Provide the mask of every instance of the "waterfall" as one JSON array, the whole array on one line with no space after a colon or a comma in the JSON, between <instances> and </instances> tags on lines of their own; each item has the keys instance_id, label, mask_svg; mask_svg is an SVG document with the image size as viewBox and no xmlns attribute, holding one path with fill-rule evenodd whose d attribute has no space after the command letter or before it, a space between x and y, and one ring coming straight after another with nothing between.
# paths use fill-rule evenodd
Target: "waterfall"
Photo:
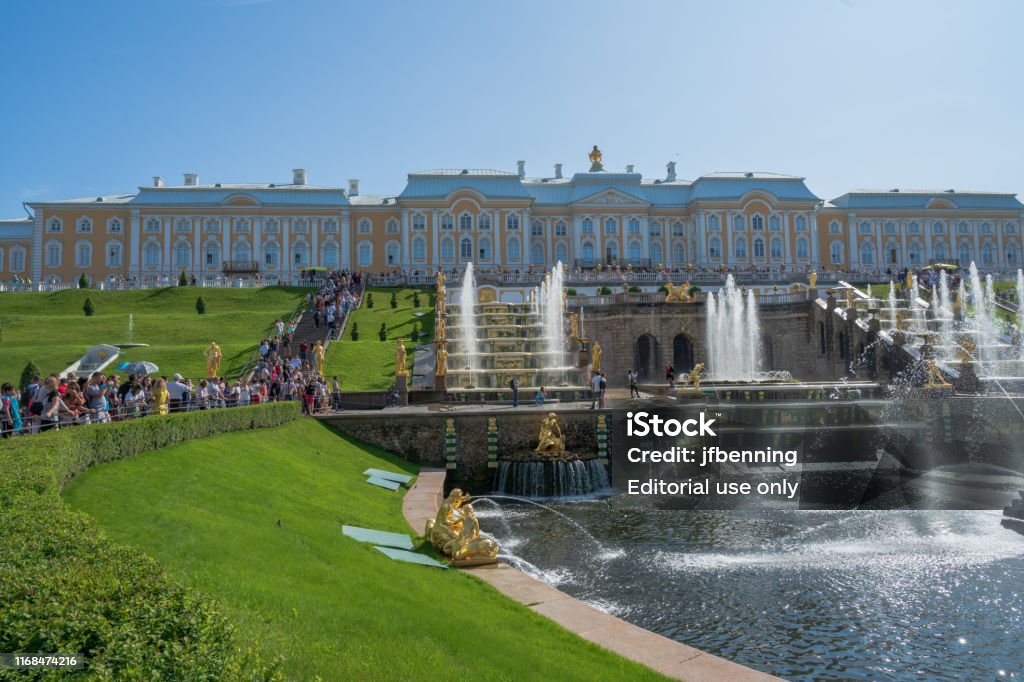
<instances>
[{"instance_id":1,"label":"waterfall","mask_svg":"<svg viewBox=\"0 0 1024 682\"><path fill-rule=\"evenodd\" d=\"M951 313L953 309L953 305L950 294L948 278L944 269L939 272L939 285L938 306L944 311ZM941 313L945 316L945 312Z\"/></svg>"},{"instance_id":2,"label":"waterfall","mask_svg":"<svg viewBox=\"0 0 1024 682\"><path fill-rule=\"evenodd\" d=\"M993 346L998 342L994 319L994 296L992 289L991 276L986 276L986 286L982 282L976 265L972 260L969 270L970 279L971 315L977 334L976 341L978 348L978 360L984 363L995 359L993 355Z\"/></svg>"},{"instance_id":3,"label":"waterfall","mask_svg":"<svg viewBox=\"0 0 1024 682\"><path fill-rule=\"evenodd\" d=\"M543 330L546 355L543 365L548 368L561 368L565 366L565 342L563 292L564 284L563 265L559 260L545 280L546 287L542 287L542 301L541 305Z\"/></svg>"},{"instance_id":4,"label":"waterfall","mask_svg":"<svg viewBox=\"0 0 1024 682\"><path fill-rule=\"evenodd\" d=\"M737 288L733 276L728 274L725 285L717 294L709 293L706 300L706 354L712 379L718 381L754 381L760 368L760 326L756 298L753 290L748 291L745 300L741 290Z\"/></svg>"},{"instance_id":5,"label":"waterfall","mask_svg":"<svg viewBox=\"0 0 1024 682\"><path fill-rule=\"evenodd\" d=\"M495 492L530 498L575 497L587 495L611 487L606 467L597 459L583 460L521 462L501 461L495 477Z\"/></svg>"},{"instance_id":6,"label":"waterfall","mask_svg":"<svg viewBox=\"0 0 1024 682\"><path fill-rule=\"evenodd\" d=\"M475 306L476 302L476 285L473 270L473 262L467 262L462 283L458 312L458 320L459 336L463 352L466 359L465 365L474 372L480 369L479 362L479 345L476 324ZM474 375L471 380L473 385L477 385L477 379Z\"/></svg>"}]
</instances>

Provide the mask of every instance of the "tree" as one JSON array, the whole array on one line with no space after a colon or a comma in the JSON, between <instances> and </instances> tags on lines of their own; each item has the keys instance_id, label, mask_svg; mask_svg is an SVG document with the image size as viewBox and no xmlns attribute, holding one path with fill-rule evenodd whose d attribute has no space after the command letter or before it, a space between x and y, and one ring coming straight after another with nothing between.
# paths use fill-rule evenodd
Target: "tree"
<instances>
[{"instance_id":1,"label":"tree","mask_svg":"<svg viewBox=\"0 0 1024 682\"><path fill-rule=\"evenodd\" d=\"M374 302L373 295L372 293L368 293L366 302L367 308L372 309L374 306Z\"/></svg>"},{"instance_id":2,"label":"tree","mask_svg":"<svg viewBox=\"0 0 1024 682\"><path fill-rule=\"evenodd\" d=\"M40 376L41 372L34 362L29 361L21 373L19 389L24 389L32 380L36 376Z\"/></svg>"},{"instance_id":3,"label":"tree","mask_svg":"<svg viewBox=\"0 0 1024 682\"><path fill-rule=\"evenodd\" d=\"M188 276L184 270L182 270L179 279L178 283L180 287L188 286L189 282Z\"/></svg>"},{"instance_id":4,"label":"tree","mask_svg":"<svg viewBox=\"0 0 1024 682\"><path fill-rule=\"evenodd\" d=\"M359 339L358 322L352 322L351 337L352 341L356 341Z\"/></svg>"},{"instance_id":5,"label":"tree","mask_svg":"<svg viewBox=\"0 0 1024 682\"><path fill-rule=\"evenodd\" d=\"M411 334L411 339L413 343L417 343L419 339L420 335L420 326L418 322L415 322Z\"/></svg>"},{"instance_id":6,"label":"tree","mask_svg":"<svg viewBox=\"0 0 1024 682\"><path fill-rule=\"evenodd\" d=\"M599 295L611 295L612 292L610 287L606 286L602 286L599 291Z\"/></svg>"},{"instance_id":7,"label":"tree","mask_svg":"<svg viewBox=\"0 0 1024 682\"><path fill-rule=\"evenodd\" d=\"M421 301L419 295L419 291L415 289L413 296L413 307L417 308L421 307Z\"/></svg>"},{"instance_id":8,"label":"tree","mask_svg":"<svg viewBox=\"0 0 1024 682\"><path fill-rule=\"evenodd\" d=\"M381 341L386 341L388 336L387 324L382 322L378 334Z\"/></svg>"},{"instance_id":9,"label":"tree","mask_svg":"<svg viewBox=\"0 0 1024 682\"><path fill-rule=\"evenodd\" d=\"M631 293L641 293L642 291L641 287L637 286L630 286L628 290L630 294Z\"/></svg>"},{"instance_id":10,"label":"tree","mask_svg":"<svg viewBox=\"0 0 1024 682\"><path fill-rule=\"evenodd\" d=\"M80 276L78 283L78 288L82 289L89 288L89 283L88 279L83 272Z\"/></svg>"},{"instance_id":11,"label":"tree","mask_svg":"<svg viewBox=\"0 0 1024 682\"><path fill-rule=\"evenodd\" d=\"M390 306L392 309L396 309L398 305L397 297L396 292L393 292L391 296L390 302Z\"/></svg>"},{"instance_id":12,"label":"tree","mask_svg":"<svg viewBox=\"0 0 1024 682\"><path fill-rule=\"evenodd\" d=\"M198 314L205 314L206 310L206 305L204 300L201 295L196 300L195 306Z\"/></svg>"},{"instance_id":13,"label":"tree","mask_svg":"<svg viewBox=\"0 0 1024 682\"><path fill-rule=\"evenodd\" d=\"M87 297L84 302L83 307L83 311L86 316L93 316L95 311L91 298Z\"/></svg>"}]
</instances>

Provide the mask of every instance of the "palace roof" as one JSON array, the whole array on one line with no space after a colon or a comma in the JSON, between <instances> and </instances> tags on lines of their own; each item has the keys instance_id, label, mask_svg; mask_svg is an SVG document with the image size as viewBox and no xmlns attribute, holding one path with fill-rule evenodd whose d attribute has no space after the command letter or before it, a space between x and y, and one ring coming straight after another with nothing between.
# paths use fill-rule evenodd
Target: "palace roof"
<instances>
[{"instance_id":1,"label":"palace roof","mask_svg":"<svg viewBox=\"0 0 1024 682\"><path fill-rule=\"evenodd\" d=\"M0 239L31 239L32 235L33 221L31 218L19 218L17 219L0 219Z\"/></svg>"},{"instance_id":2,"label":"palace roof","mask_svg":"<svg viewBox=\"0 0 1024 682\"><path fill-rule=\"evenodd\" d=\"M935 207L932 202L943 200L961 209L1022 210L1024 206L1013 193L1000 193L971 191L920 189L903 189L897 188L888 190L876 189L862 189L844 194L830 201L829 205L845 209L922 209Z\"/></svg>"}]
</instances>

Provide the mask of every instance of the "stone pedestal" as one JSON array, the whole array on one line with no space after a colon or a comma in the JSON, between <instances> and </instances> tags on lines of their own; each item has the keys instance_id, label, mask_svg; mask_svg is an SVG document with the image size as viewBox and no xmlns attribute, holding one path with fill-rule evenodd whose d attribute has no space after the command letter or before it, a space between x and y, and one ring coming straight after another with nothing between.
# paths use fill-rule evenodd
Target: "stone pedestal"
<instances>
[{"instance_id":1,"label":"stone pedestal","mask_svg":"<svg viewBox=\"0 0 1024 682\"><path fill-rule=\"evenodd\" d=\"M396 389L399 397L399 404L403 406L408 405L408 383L409 377L406 375L400 375L395 378Z\"/></svg>"},{"instance_id":2,"label":"stone pedestal","mask_svg":"<svg viewBox=\"0 0 1024 682\"><path fill-rule=\"evenodd\" d=\"M960 376L953 382L956 391L960 393L981 393L981 383L975 372L974 366L970 363L962 362L957 368Z\"/></svg>"},{"instance_id":3,"label":"stone pedestal","mask_svg":"<svg viewBox=\"0 0 1024 682\"><path fill-rule=\"evenodd\" d=\"M446 391L446 376L439 376L435 375L434 380L433 387L435 391Z\"/></svg>"}]
</instances>

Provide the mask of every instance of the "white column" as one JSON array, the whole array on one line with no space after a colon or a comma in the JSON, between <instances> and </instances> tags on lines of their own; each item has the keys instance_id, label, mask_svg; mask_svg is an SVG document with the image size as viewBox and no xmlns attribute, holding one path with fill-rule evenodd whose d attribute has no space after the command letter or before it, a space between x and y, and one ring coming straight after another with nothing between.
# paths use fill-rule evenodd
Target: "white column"
<instances>
[{"instance_id":1,"label":"white column","mask_svg":"<svg viewBox=\"0 0 1024 682\"><path fill-rule=\"evenodd\" d=\"M875 230L876 252L875 262L873 265L875 268L880 269L885 265L884 254L882 242L882 221L880 220L873 221Z\"/></svg>"},{"instance_id":2,"label":"white column","mask_svg":"<svg viewBox=\"0 0 1024 682\"><path fill-rule=\"evenodd\" d=\"M909 266L909 261L908 248L906 226L907 224L905 220L901 220L897 222L901 241L901 266Z\"/></svg>"},{"instance_id":3,"label":"white column","mask_svg":"<svg viewBox=\"0 0 1024 682\"><path fill-rule=\"evenodd\" d=\"M853 269L859 266L859 251L857 247L859 231L859 224L854 214L849 214L847 218L847 225L849 233L849 257L848 261L849 269Z\"/></svg>"},{"instance_id":4,"label":"white column","mask_svg":"<svg viewBox=\"0 0 1024 682\"><path fill-rule=\"evenodd\" d=\"M925 263L928 264L932 260L933 246L933 241L932 226L927 219L923 218L921 219L922 231L922 238L925 248Z\"/></svg>"},{"instance_id":5,"label":"white column","mask_svg":"<svg viewBox=\"0 0 1024 682\"><path fill-rule=\"evenodd\" d=\"M352 251L351 244L352 239L351 234L350 212L346 210L342 210L340 217L340 226L341 244L340 263L342 268L352 268L352 260L351 255Z\"/></svg>"},{"instance_id":6,"label":"white column","mask_svg":"<svg viewBox=\"0 0 1024 682\"><path fill-rule=\"evenodd\" d=\"M409 210L404 208L401 211L401 247L400 264L402 269L409 268L411 263L410 252L409 225Z\"/></svg>"},{"instance_id":7,"label":"white column","mask_svg":"<svg viewBox=\"0 0 1024 682\"><path fill-rule=\"evenodd\" d=\"M723 261L725 265L730 265L734 264L733 224L735 215L726 211L725 216L726 237L725 244L726 253L723 254L724 258Z\"/></svg>"},{"instance_id":8,"label":"white column","mask_svg":"<svg viewBox=\"0 0 1024 682\"><path fill-rule=\"evenodd\" d=\"M1006 267L1003 239L1002 227L999 221L992 221L991 223L995 232L997 247L997 252L995 262L997 267L1002 268Z\"/></svg>"},{"instance_id":9,"label":"white column","mask_svg":"<svg viewBox=\"0 0 1024 682\"><path fill-rule=\"evenodd\" d=\"M431 214L431 220L430 227L432 234L432 263L435 269L439 266L440 262L439 245L440 240L439 217L439 211L435 208Z\"/></svg>"},{"instance_id":10,"label":"white column","mask_svg":"<svg viewBox=\"0 0 1024 682\"><path fill-rule=\"evenodd\" d=\"M628 257L629 253L628 246L628 242L630 238L627 231L628 216L624 215L615 216L619 222L619 249L618 254L620 263L624 262L628 262Z\"/></svg>"},{"instance_id":11,"label":"white column","mask_svg":"<svg viewBox=\"0 0 1024 682\"><path fill-rule=\"evenodd\" d=\"M289 237L290 238L291 217L286 219L282 217L280 221L281 237L281 259L279 265L279 270L285 283L289 283L289 276L291 272L292 262Z\"/></svg>"},{"instance_id":12,"label":"white column","mask_svg":"<svg viewBox=\"0 0 1024 682\"><path fill-rule=\"evenodd\" d=\"M251 219L252 239L252 246L251 253L252 259L257 265L257 269L262 268L261 246L263 216L255 216Z\"/></svg>"},{"instance_id":13,"label":"white column","mask_svg":"<svg viewBox=\"0 0 1024 682\"><path fill-rule=\"evenodd\" d=\"M784 262L787 267L795 264L795 261L792 257L791 241L790 222L792 218L791 212L787 211L782 211L780 218L782 225L782 235L784 251L783 252Z\"/></svg>"},{"instance_id":14,"label":"white column","mask_svg":"<svg viewBox=\"0 0 1024 682\"><path fill-rule=\"evenodd\" d=\"M221 263L217 264L218 269L223 269L223 261L231 260L233 255L231 248L231 228L233 216L226 216L222 222L222 244Z\"/></svg>"},{"instance_id":15,"label":"white column","mask_svg":"<svg viewBox=\"0 0 1024 682\"><path fill-rule=\"evenodd\" d=\"M134 274L141 272L140 249L141 234L140 223L140 213L138 209L132 209L130 223L129 242L127 250L128 256L129 273ZM42 213L37 213L34 231L34 243L38 239L38 246L33 245L33 260L32 277L34 281L40 276L36 271L36 255L39 254L39 263L41 267L42 249Z\"/></svg>"},{"instance_id":16,"label":"white column","mask_svg":"<svg viewBox=\"0 0 1024 682\"><path fill-rule=\"evenodd\" d=\"M641 257L650 260L649 219L648 213L640 218L641 242Z\"/></svg>"},{"instance_id":17,"label":"white column","mask_svg":"<svg viewBox=\"0 0 1024 682\"><path fill-rule=\"evenodd\" d=\"M37 209L34 216L30 271L33 284L38 285L42 278L42 268L44 256L43 249L44 216L42 210ZM133 247L135 251L135 256L134 260L136 269L138 269L138 241L137 236L133 240ZM133 211L133 230L137 235L138 229L138 218L137 211Z\"/></svg>"},{"instance_id":18,"label":"white column","mask_svg":"<svg viewBox=\"0 0 1024 682\"><path fill-rule=\"evenodd\" d=\"M545 237L546 241L545 260L549 267L553 267L555 263L553 249L553 236L554 224L558 220L548 217L545 222ZM567 266L569 264L563 264Z\"/></svg>"},{"instance_id":19,"label":"white column","mask_svg":"<svg viewBox=\"0 0 1024 682\"><path fill-rule=\"evenodd\" d=\"M578 215L571 215L570 226L571 231L570 238L570 242L573 246L572 253L569 254L570 266L574 266L575 259L581 258L582 248L582 218ZM1024 223L1022 223L1022 234L1024 234Z\"/></svg>"},{"instance_id":20,"label":"white column","mask_svg":"<svg viewBox=\"0 0 1024 682\"><path fill-rule=\"evenodd\" d=\"M168 216L163 219L163 224L164 246L162 265L162 272L165 274L172 272L171 251L171 244L173 237L172 232L174 219Z\"/></svg>"},{"instance_id":21,"label":"white column","mask_svg":"<svg viewBox=\"0 0 1024 682\"><path fill-rule=\"evenodd\" d=\"M810 257L810 263L814 268L821 264L817 220L817 215L815 211L811 211L806 216L809 233L809 241L811 250Z\"/></svg>"},{"instance_id":22,"label":"white column","mask_svg":"<svg viewBox=\"0 0 1024 682\"><path fill-rule=\"evenodd\" d=\"M974 242L974 258L976 263L980 264L984 267L983 261L981 257L980 244L980 238L979 234L980 230L980 225L978 220L972 220L968 222L973 232Z\"/></svg>"},{"instance_id":23,"label":"white column","mask_svg":"<svg viewBox=\"0 0 1024 682\"><path fill-rule=\"evenodd\" d=\"M202 236L201 231L203 220L201 217L193 217L193 258L192 260L194 273L202 273L204 263L202 259L202 246L201 242Z\"/></svg>"},{"instance_id":24,"label":"white column","mask_svg":"<svg viewBox=\"0 0 1024 682\"><path fill-rule=\"evenodd\" d=\"M319 216L309 217L309 224L310 228L309 235L310 242L309 257L309 266L314 267L319 265L319 260L318 256L319 250L318 237L319 233L318 226L321 219Z\"/></svg>"}]
</instances>

